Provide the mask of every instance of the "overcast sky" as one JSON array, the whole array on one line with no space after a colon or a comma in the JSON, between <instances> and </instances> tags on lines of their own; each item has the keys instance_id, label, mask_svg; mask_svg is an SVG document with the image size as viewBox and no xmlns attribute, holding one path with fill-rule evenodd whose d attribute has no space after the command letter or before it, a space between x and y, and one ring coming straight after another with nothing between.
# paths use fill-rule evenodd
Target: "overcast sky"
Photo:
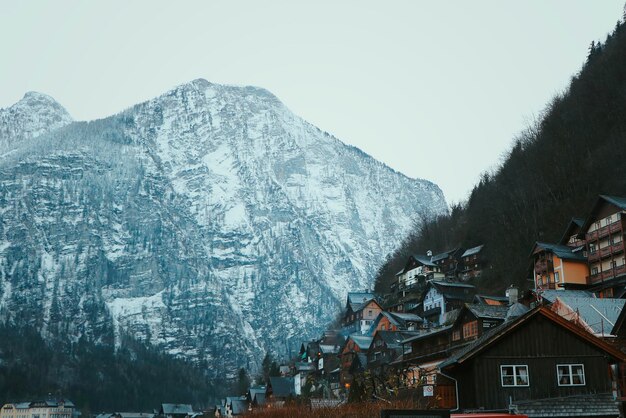
<instances>
[{"instance_id":1,"label":"overcast sky","mask_svg":"<svg viewBox=\"0 0 626 418\"><path fill-rule=\"evenodd\" d=\"M591 40L603 40L623 14L624 0L446 1L196 1L1 1L0 6L0 108L9 106L31 90L50 94L79 121L103 117L158 95L177 85L200 77L218 83L261 86L273 92L295 113L345 142L358 147L407 176L426 178L440 185L449 203L464 200L481 173L495 167L517 133L541 113L549 99L565 88L584 61Z\"/></svg>"}]
</instances>

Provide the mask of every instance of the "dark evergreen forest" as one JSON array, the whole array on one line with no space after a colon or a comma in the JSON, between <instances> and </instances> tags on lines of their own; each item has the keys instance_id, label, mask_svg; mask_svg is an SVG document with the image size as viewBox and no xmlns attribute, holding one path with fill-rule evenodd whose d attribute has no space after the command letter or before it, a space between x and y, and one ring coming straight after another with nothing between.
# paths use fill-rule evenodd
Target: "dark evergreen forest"
<instances>
[{"instance_id":1,"label":"dark evergreen forest","mask_svg":"<svg viewBox=\"0 0 626 418\"><path fill-rule=\"evenodd\" d=\"M483 292L498 293L511 284L526 288L531 286L531 274L529 256L534 241L558 241L572 216L584 217L599 194L626 196L626 29L621 21L604 42L592 42L587 59L579 73L573 77L567 91L554 97L536 123L519 134L499 168L483 175L466 202L452 207L449 214L430 221L407 237L399 248L380 268L376 278L376 291L385 293L396 272L402 268L409 254L431 251L435 253L458 247L470 247L485 243L486 270L476 284Z\"/></svg>"},{"instance_id":2,"label":"dark evergreen forest","mask_svg":"<svg viewBox=\"0 0 626 418\"><path fill-rule=\"evenodd\" d=\"M161 403L189 403L197 407L207 407L213 399L209 398L220 396L217 383L209 381L204 372L208 365L196 365L156 352L129 338L123 338L122 346L116 351L111 346L97 345L81 340L74 344L44 341L35 329L0 326L0 403L42 399L48 394L65 397L71 400L85 413L94 413L106 411L151 411L159 408Z\"/></svg>"}]
</instances>

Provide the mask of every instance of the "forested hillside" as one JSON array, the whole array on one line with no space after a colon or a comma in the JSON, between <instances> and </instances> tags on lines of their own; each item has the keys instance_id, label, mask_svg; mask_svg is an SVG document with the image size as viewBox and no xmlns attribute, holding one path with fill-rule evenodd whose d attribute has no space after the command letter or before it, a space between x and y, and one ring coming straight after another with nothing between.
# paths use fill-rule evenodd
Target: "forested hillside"
<instances>
[{"instance_id":1,"label":"forested hillside","mask_svg":"<svg viewBox=\"0 0 626 418\"><path fill-rule=\"evenodd\" d=\"M553 99L535 125L527 127L517 138L501 166L493 172L485 173L472 191L467 201L452 208L450 212L414 231L379 270L376 282L377 291L384 292L396 272L402 268L408 254L443 251L459 246L468 247L485 243L487 267L477 285L484 291L497 292L514 283L523 288L531 286L528 254L535 240L554 241L559 239L572 216L585 216L598 194L626 195L626 66L626 29L621 21L603 43L592 43L586 61L581 70L572 80L567 90ZM485 129L489 128L486 120Z\"/></svg>"},{"instance_id":2,"label":"forested hillside","mask_svg":"<svg viewBox=\"0 0 626 418\"><path fill-rule=\"evenodd\" d=\"M205 407L220 396L228 389L208 380L206 364L194 365L150 349L128 337L124 337L122 345L116 352L111 346L93 344L84 339L70 345L62 341L45 341L35 329L0 325L0 403L39 399L48 393L69 398L85 413L118 410L150 411L164 402L190 403L197 407Z\"/></svg>"}]
</instances>

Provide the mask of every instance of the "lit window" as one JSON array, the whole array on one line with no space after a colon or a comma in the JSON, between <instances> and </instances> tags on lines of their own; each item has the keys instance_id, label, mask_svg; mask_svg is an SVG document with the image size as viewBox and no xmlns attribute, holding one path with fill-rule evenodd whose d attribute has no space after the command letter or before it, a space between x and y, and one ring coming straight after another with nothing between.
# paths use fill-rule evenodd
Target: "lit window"
<instances>
[{"instance_id":1,"label":"lit window","mask_svg":"<svg viewBox=\"0 0 626 418\"><path fill-rule=\"evenodd\" d=\"M454 330L452 336L452 340L454 341L456 341L460 340L461 336L461 331L459 330Z\"/></svg>"},{"instance_id":2,"label":"lit window","mask_svg":"<svg viewBox=\"0 0 626 418\"><path fill-rule=\"evenodd\" d=\"M501 383L503 387L529 386L528 365L501 365Z\"/></svg>"},{"instance_id":3,"label":"lit window","mask_svg":"<svg viewBox=\"0 0 626 418\"><path fill-rule=\"evenodd\" d=\"M584 364L567 364L565 365L557 365L557 381L559 386L585 386Z\"/></svg>"}]
</instances>

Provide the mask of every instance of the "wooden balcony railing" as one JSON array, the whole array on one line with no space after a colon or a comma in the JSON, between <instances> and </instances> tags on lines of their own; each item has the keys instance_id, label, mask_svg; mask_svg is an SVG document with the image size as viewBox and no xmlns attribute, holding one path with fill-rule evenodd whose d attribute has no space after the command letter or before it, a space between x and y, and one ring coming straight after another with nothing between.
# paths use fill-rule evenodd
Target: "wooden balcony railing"
<instances>
[{"instance_id":1,"label":"wooden balcony railing","mask_svg":"<svg viewBox=\"0 0 626 418\"><path fill-rule=\"evenodd\" d=\"M600 228L592 232L586 234L587 241L597 240L606 236L614 232L622 231L622 224L620 219L606 226Z\"/></svg>"},{"instance_id":2,"label":"wooden balcony railing","mask_svg":"<svg viewBox=\"0 0 626 418\"><path fill-rule=\"evenodd\" d=\"M596 251L588 253L588 261L593 262L606 257L624 252L624 242L622 241L603 248L597 249Z\"/></svg>"},{"instance_id":3,"label":"wooden balcony railing","mask_svg":"<svg viewBox=\"0 0 626 418\"><path fill-rule=\"evenodd\" d=\"M543 259L545 260L538 260L535 264L535 273L539 274L544 273L545 273L552 270L553 268L553 263L551 260L547 260Z\"/></svg>"},{"instance_id":4,"label":"wooden balcony railing","mask_svg":"<svg viewBox=\"0 0 626 418\"><path fill-rule=\"evenodd\" d=\"M594 284L614 278L626 273L626 265L620 265L601 272L595 274L591 274L591 275L587 277L589 283Z\"/></svg>"}]
</instances>

